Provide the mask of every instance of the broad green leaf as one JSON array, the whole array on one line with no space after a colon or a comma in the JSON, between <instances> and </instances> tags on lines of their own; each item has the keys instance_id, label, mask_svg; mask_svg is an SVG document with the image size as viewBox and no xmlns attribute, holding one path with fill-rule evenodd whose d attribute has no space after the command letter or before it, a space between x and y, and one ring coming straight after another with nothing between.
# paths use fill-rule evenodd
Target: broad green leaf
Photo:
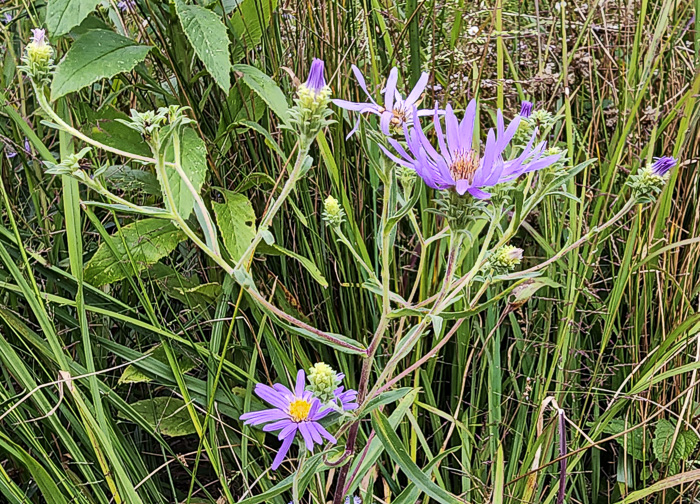
<instances>
[{"instance_id":1,"label":"broad green leaf","mask_svg":"<svg viewBox=\"0 0 700 504\"><path fill-rule=\"evenodd\" d=\"M258 45L261 41L263 32L270 23L271 13L277 8L277 0L243 0L237 4L237 8L233 13L230 20L231 24L238 39L234 45L232 52L232 57L234 62L240 61L244 56L246 51Z\"/></svg>"},{"instance_id":2,"label":"broad green leaf","mask_svg":"<svg viewBox=\"0 0 700 504\"><path fill-rule=\"evenodd\" d=\"M210 10L197 5L187 5L181 0L175 0L175 7L183 29L195 52L217 84L227 93L230 88L230 75L231 67L229 51L229 40L226 28L219 16Z\"/></svg>"},{"instance_id":3,"label":"broad green leaf","mask_svg":"<svg viewBox=\"0 0 700 504\"><path fill-rule=\"evenodd\" d=\"M546 277L541 277L525 281L514 289L509 300L510 307L518 307L524 304L540 289L546 286L554 288L560 288L562 285Z\"/></svg>"},{"instance_id":4,"label":"broad green leaf","mask_svg":"<svg viewBox=\"0 0 700 504\"><path fill-rule=\"evenodd\" d=\"M648 459L645 455L644 432L643 428L639 427L626 434L616 438L615 441L633 458L640 461L644 461ZM603 432L614 435L621 433L630 428L632 425L626 424L624 420L619 418L611 420L603 429ZM649 442L647 442L646 447L649 448Z\"/></svg>"},{"instance_id":5,"label":"broad green leaf","mask_svg":"<svg viewBox=\"0 0 700 504\"><path fill-rule=\"evenodd\" d=\"M132 40L108 30L91 30L76 40L61 61L57 66L51 86L51 96L53 100L72 92L77 91L103 78L110 78L118 74L132 70L138 63L144 60L151 47L137 44Z\"/></svg>"},{"instance_id":6,"label":"broad green leaf","mask_svg":"<svg viewBox=\"0 0 700 504\"><path fill-rule=\"evenodd\" d=\"M49 0L47 5L46 16L46 22L49 34L53 37L64 35L72 28L79 25L96 7L100 0Z\"/></svg>"},{"instance_id":7,"label":"broad green leaf","mask_svg":"<svg viewBox=\"0 0 700 504\"><path fill-rule=\"evenodd\" d=\"M224 199L224 203L213 202L212 205L225 247L235 261L241 258L243 254L252 241L256 234L255 213L253 208L247 197L241 194L221 189Z\"/></svg>"},{"instance_id":8,"label":"broad green leaf","mask_svg":"<svg viewBox=\"0 0 700 504\"><path fill-rule=\"evenodd\" d=\"M375 410L372 414L372 424L377 436L381 441L385 449L391 458L402 470L410 481L414 482L419 489L437 501L446 504L463 504L463 502L456 497L434 483L412 460L404 445L394 431L386 416L382 414L379 410Z\"/></svg>"},{"instance_id":9,"label":"broad green leaf","mask_svg":"<svg viewBox=\"0 0 700 504\"><path fill-rule=\"evenodd\" d=\"M288 123L289 119L288 113L289 109L288 103L285 95L276 83L268 76L258 69L249 65L241 64L233 65L234 70L240 73L245 83L252 89L267 103L270 108L284 123Z\"/></svg>"},{"instance_id":10,"label":"broad green leaf","mask_svg":"<svg viewBox=\"0 0 700 504\"><path fill-rule=\"evenodd\" d=\"M372 398L363 409L361 413L366 414L381 406L395 402L403 398L407 394L413 390L416 390L411 387L402 387L404 388L395 389L385 392L376 397Z\"/></svg>"},{"instance_id":11,"label":"broad green leaf","mask_svg":"<svg viewBox=\"0 0 700 504\"><path fill-rule=\"evenodd\" d=\"M141 169L133 168L127 165L115 165L106 168L102 175L107 185L128 193L137 194L146 194L161 197L161 190L157 178L152 172Z\"/></svg>"},{"instance_id":12,"label":"broad green leaf","mask_svg":"<svg viewBox=\"0 0 700 504\"><path fill-rule=\"evenodd\" d=\"M160 433L161 435L175 437L188 435L196 433L195 427L190 417L185 402L181 399L173 397L154 397L156 398L142 400L135 403L131 404L132 409L137 413L141 415L148 425L156 432Z\"/></svg>"},{"instance_id":13,"label":"broad green leaf","mask_svg":"<svg viewBox=\"0 0 700 504\"><path fill-rule=\"evenodd\" d=\"M676 427L673 423L666 419L662 419L657 422L655 434L652 444L654 453L657 459L661 462L668 465L669 473L674 474L680 470L680 462L687 459L694 451L698 442L698 438L694 432L681 430L676 438L675 442L672 446L672 443Z\"/></svg>"},{"instance_id":14,"label":"broad green leaf","mask_svg":"<svg viewBox=\"0 0 700 504\"><path fill-rule=\"evenodd\" d=\"M100 286L120 280L134 274L124 243L128 247L128 251L134 261L136 268L140 270L170 254L180 242L185 240L186 236L171 223L160 219L150 218L137 221L121 228L121 232L116 233L110 237L110 246L103 242L85 267L85 280L95 286ZM116 256L112 251L112 247L116 251Z\"/></svg>"},{"instance_id":15,"label":"broad green leaf","mask_svg":"<svg viewBox=\"0 0 700 504\"><path fill-rule=\"evenodd\" d=\"M130 119L127 115L113 107L108 105L102 107L96 112L91 105L86 103L81 103L80 109L87 119L81 128L82 132L103 144L143 156L151 156L151 151L148 145L139 133L116 119L126 120Z\"/></svg>"},{"instance_id":16,"label":"broad green leaf","mask_svg":"<svg viewBox=\"0 0 700 504\"><path fill-rule=\"evenodd\" d=\"M205 144L192 128L185 128L182 135L180 148L181 154L181 167L198 193L199 194L206 178L207 168ZM177 212L186 220L191 214L195 205L194 196L176 170L167 167L168 182L174 198ZM166 152L166 160L170 162L174 161L172 142Z\"/></svg>"},{"instance_id":17,"label":"broad green leaf","mask_svg":"<svg viewBox=\"0 0 700 504\"><path fill-rule=\"evenodd\" d=\"M137 364L129 364L124 370L118 382L119 384L128 383L135 383L150 382L151 378L146 374L140 370ZM180 370L183 374L195 368L197 364L187 352L174 349ZM159 344L149 350L145 354L162 363L169 366L169 362L163 346Z\"/></svg>"}]
</instances>

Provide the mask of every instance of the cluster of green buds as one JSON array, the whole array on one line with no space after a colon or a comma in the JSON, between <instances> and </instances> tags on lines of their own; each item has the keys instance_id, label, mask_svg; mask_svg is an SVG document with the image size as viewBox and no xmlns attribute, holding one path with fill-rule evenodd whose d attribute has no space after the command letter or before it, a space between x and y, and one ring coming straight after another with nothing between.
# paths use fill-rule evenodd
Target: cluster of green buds
<instances>
[{"instance_id":1,"label":"cluster of green buds","mask_svg":"<svg viewBox=\"0 0 700 504\"><path fill-rule=\"evenodd\" d=\"M320 129L332 122L327 119L331 112L328 107L330 100L331 92L330 87L326 84L324 74L324 61L315 58L312 63L307 81L299 85L295 105L290 111L292 121L297 127L300 134L309 142L313 140Z\"/></svg>"},{"instance_id":2,"label":"cluster of green buds","mask_svg":"<svg viewBox=\"0 0 700 504\"><path fill-rule=\"evenodd\" d=\"M322 362L318 362L309 369L307 378L309 383L307 390L309 391L323 403L328 403L335 400L335 392L339 387L343 376L339 374L328 365Z\"/></svg>"},{"instance_id":3,"label":"cluster of green buds","mask_svg":"<svg viewBox=\"0 0 700 504\"><path fill-rule=\"evenodd\" d=\"M329 195L324 202L323 218L330 226L335 227L340 226L343 222L345 217L345 213L338 201L338 200L331 195Z\"/></svg>"},{"instance_id":4,"label":"cluster of green buds","mask_svg":"<svg viewBox=\"0 0 700 504\"><path fill-rule=\"evenodd\" d=\"M488 270L492 270L497 273L505 273L514 270L521 262L523 255L523 250L517 247L510 245L504 245L497 250L490 259L483 269Z\"/></svg>"},{"instance_id":5,"label":"cluster of green buds","mask_svg":"<svg viewBox=\"0 0 700 504\"><path fill-rule=\"evenodd\" d=\"M139 112L133 108L131 111L131 116L129 120L115 119L132 129L139 132L147 143L148 142L156 156L162 152L162 147L166 146L170 136L174 133L179 133L182 127L186 124L194 122L184 114L189 107L181 107L176 105L172 105L168 107L161 107L156 111L151 110L143 112Z\"/></svg>"},{"instance_id":6,"label":"cluster of green buds","mask_svg":"<svg viewBox=\"0 0 700 504\"><path fill-rule=\"evenodd\" d=\"M49 45L45 30L38 28L32 29L32 38L25 48L25 53L22 59L23 66L18 67L31 77L34 82L38 84L49 84L54 65L54 49Z\"/></svg>"},{"instance_id":7,"label":"cluster of green buds","mask_svg":"<svg viewBox=\"0 0 700 504\"><path fill-rule=\"evenodd\" d=\"M651 164L639 169L635 175L631 175L627 183L632 189L633 197L640 203L649 203L655 201L658 194L662 191L668 180L669 176L669 171L678 163L674 157L664 156L657 159Z\"/></svg>"},{"instance_id":8,"label":"cluster of green buds","mask_svg":"<svg viewBox=\"0 0 700 504\"><path fill-rule=\"evenodd\" d=\"M407 199L410 195L414 185L417 178L416 172L413 168L401 165L398 165L395 167L397 178L399 181L404 192L404 195Z\"/></svg>"}]
</instances>

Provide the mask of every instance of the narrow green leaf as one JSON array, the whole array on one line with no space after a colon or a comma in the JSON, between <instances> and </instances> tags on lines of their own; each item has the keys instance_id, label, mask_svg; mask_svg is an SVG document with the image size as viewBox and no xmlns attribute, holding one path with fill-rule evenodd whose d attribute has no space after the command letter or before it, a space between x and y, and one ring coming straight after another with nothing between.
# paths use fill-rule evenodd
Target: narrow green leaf
<instances>
[{"instance_id":1,"label":"narrow green leaf","mask_svg":"<svg viewBox=\"0 0 700 504\"><path fill-rule=\"evenodd\" d=\"M187 5L181 0L175 0L175 7L183 29L195 52L217 84L228 94L230 87L230 75L231 67L229 51L229 40L225 26L219 16L210 10L196 5Z\"/></svg>"},{"instance_id":2,"label":"narrow green leaf","mask_svg":"<svg viewBox=\"0 0 700 504\"><path fill-rule=\"evenodd\" d=\"M414 463L402 442L396 434L390 424L386 416L382 414L379 410L375 410L372 414L372 425L378 437L381 441L385 449L393 461L398 464L409 480L414 482L419 489L434 499L444 504L460 504L464 502L437 485Z\"/></svg>"},{"instance_id":3,"label":"narrow green leaf","mask_svg":"<svg viewBox=\"0 0 700 504\"><path fill-rule=\"evenodd\" d=\"M100 286L120 280L134 274L132 270L124 244L128 247L131 255L139 270L154 263L174 250L178 243L185 240L186 236L171 223L160 219L151 218L138 221L123 227L120 232L110 237L111 247L103 242L85 267L85 280L96 286ZM111 246L116 252L117 257L112 253Z\"/></svg>"},{"instance_id":4,"label":"narrow green leaf","mask_svg":"<svg viewBox=\"0 0 700 504\"><path fill-rule=\"evenodd\" d=\"M192 128L185 128L182 135L180 148L181 154L181 167L197 192L200 193L207 175L206 145ZM191 191L176 170L167 168L168 180L175 202L177 212L185 219L190 216L195 206L195 201ZM166 161L174 162L174 151L171 143L166 153Z\"/></svg>"},{"instance_id":5,"label":"narrow green leaf","mask_svg":"<svg viewBox=\"0 0 700 504\"><path fill-rule=\"evenodd\" d=\"M150 382L152 378L139 369L138 365L130 364L124 370L118 382L119 384L128 383L137 383ZM182 350L176 352L178 363L180 370L183 374L195 368L196 364L192 357ZM159 344L147 351L145 354L168 366L168 360L163 345Z\"/></svg>"},{"instance_id":6,"label":"narrow green leaf","mask_svg":"<svg viewBox=\"0 0 700 504\"><path fill-rule=\"evenodd\" d=\"M289 120L288 112L289 108L287 100L285 95L276 83L268 76L258 69L249 65L241 64L233 65L234 70L240 73L245 83L259 95L268 105L273 112L286 124Z\"/></svg>"},{"instance_id":7,"label":"narrow green leaf","mask_svg":"<svg viewBox=\"0 0 700 504\"><path fill-rule=\"evenodd\" d=\"M103 78L110 78L118 74L132 70L138 63L144 60L151 47L137 44L132 40L108 30L91 30L76 40L63 59L57 66L51 86L51 96L53 100L72 92L77 91Z\"/></svg>"}]
</instances>

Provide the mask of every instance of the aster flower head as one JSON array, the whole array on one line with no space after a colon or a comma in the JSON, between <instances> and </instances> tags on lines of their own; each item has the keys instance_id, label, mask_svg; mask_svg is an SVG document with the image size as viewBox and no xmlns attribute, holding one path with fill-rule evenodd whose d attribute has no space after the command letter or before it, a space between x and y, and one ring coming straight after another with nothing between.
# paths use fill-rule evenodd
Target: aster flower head
<instances>
[{"instance_id":1,"label":"aster flower head","mask_svg":"<svg viewBox=\"0 0 700 504\"><path fill-rule=\"evenodd\" d=\"M357 402L358 391L351 389L345 391L343 385L334 390L334 394L335 398L338 402L343 411L349 411L357 409L359 406Z\"/></svg>"},{"instance_id":2,"label":"aster flower head","mask_svg":"<svg viewBox=\"0 0 700 504\"><path fill-rule=\"evenodd\" d=\"M633 197L641 203L653 202L655 198L663 189L669 177L668 173L678 163L674 157L664 156L656 159L653 163L642 168L635 174L630 177L628 184L632 189Z\"/></svg>"},{"instance_id":3,"label":"aster flower head","mask_svg":"<svg viewBox=\"0 0 700 504\"><path fill-rule=\"evenodd\" d=\"M321 128L330 123L327 118L332 112L327 108L330 101L331 91L325 80L324 73L324 61L317 58L313 58L307 81L298 86L295 102L296 106L289 111L293 121L297 126L299 133L308 140L312 140Z\"/></svg>"},{"instance_id":4,"label":"aster flower head","mask_svg":"<svg viewBox=\"0 0 700 504\"><path fill-rule=\"evenodd\" d=\"M375 101L369 92L363 75L354 64L352 70L360 86L369 99L369 103L365 102L353 102L337 99L331 100L334 104L341 108L361 114L367 113L376 115L380 117L380 129L386 135L391 135L391 129L400 130L403 126L412 124L414 115L421 116L433 115L434 111L429 109L417 109L417 105L427 85L429 74L423 73L411 92L404 99L397 89L398 71L396 67L391 70L384 89L384 104L380 105ZM358 129L360 122L360 116L347 138L353 135Z\"/></svg>"},{"instance_id":5,"label":"aster flower head","mask_svg":"<svg viewBox=\"0 0 700 504\"><path fill-rule=\"evenodd\" d=\"M49 45L45 30L40 28L35 28L31 30L32 32L32 37L25 50L25 56L21 59L24 64L21 68L37 82L46 82L53 66L53 48Z\"/></svg>"},{"instance_id":6,"label":"aster flower head","mask_svg":"<svg viewBox=\"0 0 700 504\"><path fill-rule=\"evenodd\" d=\"M542 156L546 143L542 142L533 148L536 132L533 132L532 137L519 156L511 160L504 160L505 151L516 132L521 119L517 115L506 129L501 111L497 110L497 129L489 129L484 149L474 148L474 131L476 116L476 103L473 99L467 107L461 123L448 103L444 114L445 130L444 134L437 109L434 115L434 122L439 150L434 147L427 138L415 114L411 131L404 125L404 135L408 147L408 151L397 141L390 138L389 142L399 155L398 157L383 147L384 152L399 165L412 167L430 188L441 190L453 189L460 196L468 193L478 199L488 199L491 195L483 189L513 180L523 174L542 169L556 162L562 156L558 155Z\"/></svg>"},{"instance_id":7,"label":"aster flower head","mask_svg":"<svg viewBox=\"0 0 700 504\"><path fill-rule=\"evenodd\" d=\"M523 250L517 247L510 245L504 245L497 250L493 255L489 263L488 267L500 273L514 270L516 266L520 264L523 256Z\"/></svg>"},{"instance_id":8,"label":"aster flower head","mask_svg":"<svg viewBox=\"0 0 700 504\"><path fill-rule=\"evenodd\" d=\"M533 103L525 100L521 103L521 107L520 116L525 118L529 118L532 113L533 109Z\"/></svg>"},{"instance_id":9,"label":"aster flower head","mask_svg":"<svg viewBox=\"0 0 700 504\"><path fill-rule=\"evenodd\" d=\"M277 469L285 458L297 434L301 435L307 449L312 453L315 444L323 445L323 438L334 444L338 441L318 422L333 411L329 408L323 408L320 400L314 397L312 392L305 390L305 375L304 370L299 370L293 391L280 384L276 384L272 387L259 383L255 386L255 393L262 399L271 404L273 408L245 413L240 418L247 425L256 425L265 424L262 431L269 432L279 431L278 438L282 444L271 466L273 470Z\"/></svg>"}]
</instances>

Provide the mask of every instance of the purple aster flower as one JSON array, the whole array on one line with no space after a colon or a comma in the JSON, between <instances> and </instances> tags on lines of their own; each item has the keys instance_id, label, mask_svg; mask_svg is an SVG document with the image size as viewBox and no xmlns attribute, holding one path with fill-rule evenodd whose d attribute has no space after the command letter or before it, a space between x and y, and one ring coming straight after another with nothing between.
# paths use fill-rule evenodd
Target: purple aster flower
<instances>
[{"instance_id":1,"label":"purple aster flower","mask_svg":"<svg viewBox=\"0 0 700 504\"><path fill-rule=\"evenodd\" d=\"M346 391L344 390L344 386L341 386L334 390L334 396L339 402L343 410L344 411L348 411L353 410L358 408L357 397L358 393L356 390L350 389Z\"/></svg>"},{"instance_id":2,"label":"purple aster flower","mask_svg":"<svg viewBox=\"0 0 700 504\"><path fill-rule=\"evenodd\" d=\"M305 86L308 89L317 95L325 88L326 84L324 76L324 61L315 57L312 62L311 67Z\"/></svg>"},{"instance_id":3,"label":"purple aster flower","mask_svg":"<svg viewBox=\"0 0 700 504\"><path fill-rule=\"evenodd\" d=\"M13 19L13 17L11 13L7 12L3 15L3 21L6 25L10 23Z\"/></svg>"},{"instance_id":4,"label":"purple aster flower","mask_svg":"<svg viewBox=\"0 0 700 504\"><path fill-rule=\"evenodd\" d=\"M434 116L434 122L440 153L435 149L428 140L415 114L413 120L414 127L410 130L404 125L404 133L410 154L396 140L389 138L390 143L402 158L397 157L386 149L381 147L389 157L400 165L413 168L429 187L440 190L454 188L460 196L468 192L475 198L486 199L491 195L481 189L513 180L523 174L542 169L554 163L560 158L561 154L542 157L546 142L542 142L533 149L536 131L523 151L516 159L506 161L503 157L506 148L516 132L521 118L516 116L506 130L501 110L497 110L497 133L489 129L483 154L473 148L474 128L476 117L476 103L473 99L467 106L463 120L459 122L450 105L446 106L445 121L446 132L444 136L437 110Z\"/></svg>"},{"instance_id":5,"label":"purple aster flower","mask_svg":"<svg viewBox=\"0 0 700 504\"><path fill-rule=\"evenodd\" d=\"M432 115L434 110L417 110L416 105L426 87L429 77L428 73L423 73L413 89L404 100L397 90L398 70L395 66L391 69L384 91L384 106L380 105L373 99L368 90L363 75L354 64L352 70L361 88L368 96L370 103L359 103L336 99L332 100L334 104L347 110L358 112L359 114L366 113L374 114L380 117L380 124L381 130L385 135L390 135L390 126L399 127L412 122L414 113L420 116ZM359 116L355 126L347 138L351 136L357 131L360 121Z\"/></svg>"},{"instance_id":6,"label":"purple aster flower","mask_svg":"<svg viewBox=\"0 0 700 504\"><path fill-rule=\"evenodd\" d=\"M9 159L15 158L17 156L17 152L13 149L11 147L7 146L6 149L6 157Z\"/></svg>"},{"instance_id":7,"label":"purple aster flower","mask_svg":"<svg viewBox=\"0 0 700 504\"><path fill-rule=\"evenodd\" d=\"M656 175L663 176L678 163L675 158L668 156L664 156L656 159L652 166L652 172Z\"/></svg>"},{"instance_id":8,"label":"purple aster flower","mask_svg":"<svg viewBox=\"0 0 700 504\"><path fill-rule=\"evenodd\" d=\"M31 153L31 148L30 143L27 137L25 137L24 142L24 149L27 154Z\"/></svg>"},{"instance_id":9,"label":"purple aster flower","mask_svg":"<svg viewBox=\"0 0 700 504\"><path fill-rule=\"evenodd\" d=\"M525 118L529 118L532 113L533 109L533 103L528 101L524 101L521 103L521 107L520 116Z\"/></svg>"},{"instance_id":10,"label":"purple aster flower","mask_svg":"<svg viewBox=\"0 0 700 504\"><path fill-rule=\"evenodd\" d=\"M239 418L249 425L267 424L262 429L267 432L280 431L277 438L283 442L271 466L273 470L278 468L286 456L298 431L301 435L307 449L312 452L315 443L320 445L324 443L322 437L334 444L338 441L318 422L332 411L330 408L321 409L321 402L313 396L311 392L305 390L305 375L304 370L299 370L293 392L283 385L277 383L272 387L260 383L256 385L255 392L259 397L274 406L273 408L245 413Z\"/></svg>"}]
</instances>

